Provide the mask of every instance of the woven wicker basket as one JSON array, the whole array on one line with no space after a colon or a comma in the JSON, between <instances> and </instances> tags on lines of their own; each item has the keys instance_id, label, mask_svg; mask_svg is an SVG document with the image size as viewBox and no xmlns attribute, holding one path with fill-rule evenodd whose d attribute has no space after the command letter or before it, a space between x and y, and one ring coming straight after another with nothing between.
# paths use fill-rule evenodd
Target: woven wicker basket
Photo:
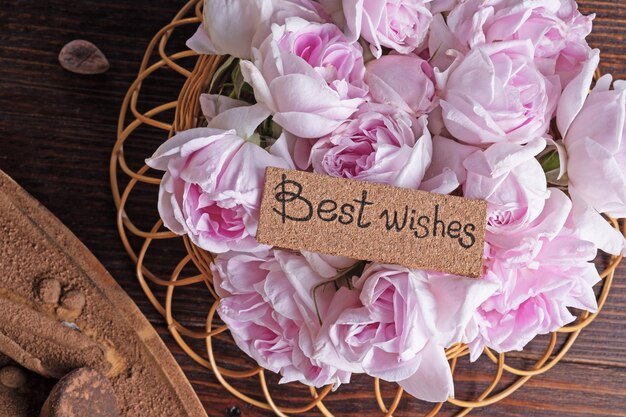
<instances>
[{"instance_id":1,"label":"woven wicker basket","mask_svg":"<svg viewBox=\"0 0 626 417\"><path fill-rule=\"evenodd\" d=\"M213 75L224 58L215 56L199 56L188 50L172 53L165 52L174 31L192 32L201 21L201 0L192 0L182 8L170 23L158 32L148 46L137 78L128 91L121 109L116 143L113 150L110 166L111 184L117 212L118 228L123 244L136 265L137 277L149 300L165 319L172 335L184 351L194 360L211 371L224 388L237 398L260 409L271 410L279 416L303 414L333 416L332 408L338 408L337 402L350 401L349 407L371 415L418 415L435 416L444 408L458 416L462 416L477 408L491 405L510 395L533 377L545 373L563 358L583 329L598 316L581 311L576 322L530 345L523 354L495 354L487 349L481 361L469 364L467 346L457 344L446 351L455 377L457 396L440 405L423 403L407 395L397 386L364 376L356 383L341 387L343 401L328 387L318 390L297 384L277 387L277 378L250 361L242 365L245 355L240 352L236 367L227 368L221 364L220 346L234 346L226 328L215 313L218 300L212 286L210 269L211 255L195 246L188 240L163 229L158 216L155 192L149 202L135 197L140 187L158 189L159 178L147 175L148 169L145 165L137 170L130 169L123 148L134 140L140 127L147 126L162 132L159 140L163 141L179 131L200 126L204 123L199 103L199 95L206 92ZM139 112L140 93L145 82L156 73L173 70L185 81L178 98L147 111ZM180 305L182 287L192 287L210 294L212 301L202 308L206 323L202 331L185 327L174 318L173 304ZM157 240L184 245L184 255L175 259L168 250L167 256L158 256L159 262L170 263L170 274L155 274L147 260ZM622 258L604 258L603 280L597 290L599 309L603 307L611 287L615 270ZM141 230L129 216L133 207L149 204L154 208L155 222L149 230ZM195 64L191 70L180 63L190 60ZM144 150L144 158L154 152L155 146ZM170 123L159 119L171 116L174 110L174 121ZM614 227L620 227L615 220L608 219Z\"/></svg>"}]
</instances>

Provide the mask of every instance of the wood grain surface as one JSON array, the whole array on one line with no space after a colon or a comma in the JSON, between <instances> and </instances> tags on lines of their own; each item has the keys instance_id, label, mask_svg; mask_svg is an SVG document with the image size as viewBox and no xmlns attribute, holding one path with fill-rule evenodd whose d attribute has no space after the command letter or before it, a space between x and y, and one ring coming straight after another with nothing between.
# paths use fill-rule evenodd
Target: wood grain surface
<instances>
[{"instance_id":1,"label":"wood grain surface","mask_svg":"<svg viewBox=\"0 0 626 417\"><path fill-rule=\"evenodd\" d=\"M243 416L267 416L271 414L247 406L232 398L206 370L185 356L168 334L164 321L147 300L135 278L133 265L121 245L115 226L115 212L109 187L108 163L123 95L135 76L148 40L183 6L182 0L107 0L103 1L37 0L0 0L0 167L63 221L99 259L138 305L171 349L212 417L238 414L227 410L236 405ZM625 264L619 270L610 297L602 314L581 336L565 359L547 374L534 379L509 398L498 404L472 413L478 416L626 416L626 268ZM602 71L613 73L616 78L626 79L626 3L622 0L581 1L583 13L597 13L591 44L602 49ZM105 75L81 76L64 71L58 64L57 55L64 44L73 39L86 39L96 44L109 58L112 67ZM351 387L334 395L327 405L337 416L361 416L373 408L370 379L358 377ZM180 86L180 77L159 75L158 86L142 97L145 105L160 104L159 95L175 96ZM189 292L186 306L180 306L178 318L187 326L200 325L202 318L194 316L194 305L205 302L202 296ZM160 138L146 137L125 151L141 159L155 149ZM491 369L485 362L484 371L474 372L463 385L471 392L487 385ZM401 405L399 416L421 415L413 409L424 409L417 401ZM224 344L217 352L237 363L237 351L232 345ZM286 391L276 395L288 403L297 393ZM146 214L153 215L153 209L146 209Z\"/></svg>"}]
</instances>

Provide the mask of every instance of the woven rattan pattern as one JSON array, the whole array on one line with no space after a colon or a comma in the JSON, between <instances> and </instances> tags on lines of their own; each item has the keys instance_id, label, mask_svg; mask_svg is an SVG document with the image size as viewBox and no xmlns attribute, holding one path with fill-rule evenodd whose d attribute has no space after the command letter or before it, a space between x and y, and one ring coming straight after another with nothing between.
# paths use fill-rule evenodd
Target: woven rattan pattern
<instances>
[{"instance_id":1,"label":"woven rattan pattern","mask_svg":"<svg viewBox=\"0 0 626 417\"><path fill-rule=\"evenodd\" d=\"M147 175L147 165L134 172L125 160L124 145L134 139L134 134L140 126L147 125L162 131L163 141L176 132L203 125L198 97L206 91L213 75L220 65L222 57L200 55L188 50L168 54L166 48L173 33L182 26L195 27L201 22L202 1L190 0L169 24L160 30L151 41L142 60L138 77L129 88L122 105L115 144L110 164L111 185L117 211L117 223L122 242L136 265L137 277L147 297L165 319L172 335L181 347L192 359L213 372L225 389L238 398L261 409L270 410L280 416L306 414L333 416L323 403L326 398L333 395L330 386L319 390L308 388L311 397L301 399L302 405L298 407L284 407L274 401L264 369L252 364L247 371L222 368L213 350L216 335L228 331L216 314L218 298L213 289L209 265L212 261L211 255L195 246L187 239L164 230L160 221L149 230L139 230L127 213L127 209L138 203L132 198L139 183L158 188L159 178ZM476 408L491 405L507 397L533 377L549 370L563 358L584 328L598 315L581 312L575 324L563 328L552 334L545 352L534 359L534 363L526 369L518 369L507 364L507 355L486 350L484 354L496 364L492 381L483 392L473 398L450 398L448 402L460 409L455 415L464 416ZM172 306L176 288L206 283L206 290L212 295L213 303L207 306L206 331L200 332L188 329L175 319ZM143 82L162 69L173 70L186 80L178 98L142 113L137 109ZM188 254L181 259L172 259L173 272L168 276L160 277L152 273L145 260L153 240L176 239L184 242ZM380 382L376 377L373 381L373 393L381 416L392 416L402 401L404 391L398 387L392 400L386 402L382 395ZM612 257L601 275L603 279L598 290L598 305L601 310L607 298L620 257ZM245 394L230 383L243 378L258 380L261 395ZM456 345L446 350L453 372L459 359L468 357L468 348L463 345ZM193 339L206 340L206 350L194 350L188 342ZM176 111L172 124L158 120L158 116ZM426 416L436 416L445 404L434 404ZM192 70L186 69L179 61L194 58L195 64ZM158 298L153 289L159 286L165 288L165 297ZM182 272L195 267L196 275L182 278ZM130 242L140 238L142 243L138 249ZM620 227L615 220L609 219L614 227ZM506 380L511 382L504 384L501 379L508 373ZM157 204L153 201L155 213Z\"/></svg>"}]
</instances>

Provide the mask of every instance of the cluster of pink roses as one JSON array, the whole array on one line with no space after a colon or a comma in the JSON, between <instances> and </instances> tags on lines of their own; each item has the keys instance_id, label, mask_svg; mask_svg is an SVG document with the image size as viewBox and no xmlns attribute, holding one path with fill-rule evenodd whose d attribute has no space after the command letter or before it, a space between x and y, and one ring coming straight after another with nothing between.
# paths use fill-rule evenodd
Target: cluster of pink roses
<instances>
[{"instance_id":1,"label":"cluster of pink roses","mask_svg":"<svg viewBox=\"0 0 626 417\"><path fill-rule=\"evenodd\" d=\"M204 9L204 23L187 44L200 53L229 55L239 59L239 71L254 93L253 103L217 94L204 94L200 100L208 126L181 132L163 144L146 163L163 172L158 209L166 227L216 255L212 268L215 287L222 300L218 311L240 348L265 368L282 374L282 382L297 381L316 386L347 383L352 373L364 373L398 383L410 394L428 401L444 401L455 392L444 349L456 343L468 343L474 360L486 346L499 352L522 349L536 335L549 333L576 319L568 309L597 310L593 287L600 279L593 262L598 248L613 254L626 253L625 239L602 218L602 214L626 218L626 84L604 76L589 93L600 56L584 40L591 30L592 16L581 15L574 0L207 0ZM455 193L489 202L484 277L478 280L306 252L299 253L261 245L255 240L265 168L270 165L441 193ZM261 137L259 126L270 122L278 134Z\"/></svg>"}]
</instances>

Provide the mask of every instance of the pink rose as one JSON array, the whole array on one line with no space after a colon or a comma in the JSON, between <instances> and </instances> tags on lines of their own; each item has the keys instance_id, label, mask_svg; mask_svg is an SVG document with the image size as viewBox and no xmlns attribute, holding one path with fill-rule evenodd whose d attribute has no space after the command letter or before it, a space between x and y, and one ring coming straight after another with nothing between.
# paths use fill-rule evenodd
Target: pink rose
<instances>
[{"instance_id":1,"label":"pink rose","mask_svg":"<svg viewBox=\"0 0 626 417\"><path fill-rule=\"evenodd\" d=\"M309 21L321 22L329 19L316 1L308 0L205 0L203 11L203 23L194 35L187 42L188 47L201 54L228 55L244 59L251 59L253 47L258 47L261 43L270 33L271 24L283 24L288 17L300 17Z\"/></svg>"},{"instance_id":2,"label":"pink rose","mask_svg":"<svg viewBox=\"0 0 626 417\"><path fill-rule=\"evenodd\" d=\"M589 61L584 65L583 70L565 89L559 104L557 116L557 124L563 137L562 168L566 168L570 194L574 203L574 213L585 239L592 241L605 251L614 254L626 254L626 241L621 233L611 227L598 213L604 213L617 218L626 217L626 89L626 84L621 81L614 82L614 89L610 89L612 79L610 75L606 75L597 82L593 91L589 93L594 73L599 62L599 50L594 50Z\"/></svg>"},{"instance_id":3,"label":"pink rose","mask_svg":"<svg viewBox=\"0 0 626 417\"><path fill-rule=\"evenodd\" d=\"M420 46L426 37L432 16L428 6L429 0L342 0L342 9L345 20L346 31L350 40L356 40L361 37L370 43L371 50L376 58L380 58L382 54L382 47L390 48L402 54L408 54Z\"/></svg>"},{"instance_id":4,"label":"pink rose","mask_svg":"<svg viewBox=\"0 0 626 417\"><path fill-rule=\"evenodd\" d=\"M218 255L211 266L215 288L221 298L218 312L223 321L227 324L237 345L261 366L282 375L281 383L296 381L319 387L329 384L337 385L350 381L350 373L336 369L332 364L324 363L314 359L314 341L321 328L319 320L324 319L335 290L333 284L317 287L332 278L316 272L302 255L273 249L252 254L230 252ZM322 269L332 270L332 266L328 265Z\"/></svg>"},{"instance_id":5,"label":"pink rose","mask_svg":"<svg viewBox=\"0 0 626 417\"><path fill-rule=\"evenodd\" d=\"M415 55L387 55L367 63L366 68L365 81L369 87L370 95L375 102L394 105L406 112L419 116L430 112L436 104L434 80L434 71L427 61Z\"/></svg>"},{"instance_id":6,"label":"pink rose","mask_svg":"<svg viewBox=\"0 0 626 417\"><path fill-rule=\"evenodd\" d=\"M354 372L364 372L388 381L397 382L410 394L423 400L436 402L443 401L454 394L452 377L444 348L461 340L465 328L477 306L493 293L495 286L478 280L429 273L393 265L374 264L367 265L362 275L354 281L355 292L341 288L333 297L323 328L322 337L318 342L318 358L336 364L339 368Z\"/></svg>"},{"instance_id":7,"label":"pink rose","mask_svg":"<svg viewBox=\"0 0 626 417\"><path fill-rule=\"evenodd\" d=\"M437 75L445 126L452 135L463 142L478 145L507 141L520 144L545 135L556 106L560 90L558 76L544 77L533 63L534 49L530 41L510 41L478 46L470 51L467 55L459 59L444 73Z\"/></svg>"},{"instance_id":8,"label":"pink rose","mask_svg":"<svg viewBox=\"0 0 626 417\"><path fill-rule=\"evenodd\" d=\"M308 138L318 138L332 132L352 114L363 101L367 90L363 79L365 70L360 45L350 43L336 26L332 24L311 23L299 18L288 18L283 26L273 25L271 34L255 52L254 63L242 60L241 67L245 80L253 86L257 101L269 107L273 114L273 120L289 132L299 137Z\"/></svg>"},{"instance_id":9,"label":"pink rose","mask_svg":"<svg viewBox=\"0 0 626 417\"><path fill-rule=\"evenodd\" d=\"M468 0L461 3L448 14L447 23L450 30L460 45L447 45L452 47L457 46L463 52L482 44L514 40L529 40L533 43L535 63L544 75L560 75L563 87L577 74L588 57L590 50L585 38L591 31L593 16L583 16L578 10L575 0L549 0L545 1L515 0Z\"/></svg>"},{"instance_id":10,"label":"pink rose","mask_svg":"<svg viewBox=\"0 0 626 417\"><path fill-rule=\"evenodd\" d=\"M545 140L538 138L523 146L509 143L494 144L485 151L479 151L471 155L462 163L467 172L467 177L463 187L463 196L472 199L485 199L488 203L488 214L487 223L488 241L492 244L506 241L511 234L524 229L541 214L546 200L549 196L545 174L540 164L535 157L545 148Z\"/></svg>"},{"instance_id":11,"label":"pink rose","mask_svg":"<svg viewBox=\"0 0 626 417\"><path fill-rule=\"evenodd\" d=\"M454 172L458 183L463 186L463 197L488 201L487 239L491 245L507 241L508 236L524 229L542 213L545 202L548 196L546 177L541 165L535 157L546 147L546 141L540 138L534 139L524 146L506 142L494 144L484 150L463 145L442 137L437 137L433 144L433 161L426 177L430 178L436 175L441 175L447 170Z\"/></svg>"},{"instance_id":12,"label":"pink rose","mask_svg":"<svg viewBox=\"0 0 626 417\"><path fill-rule=\"evenodd\" d=\"M566 222L571 212L572 205L567 196L557 189L552 190L543 212L526 230L510 237L508 247L499 249L492 246L486 265L489 271L483 279L499 286L495 294L481 305L468 329L468 336L472 357L475 361L485 346L500 352L520 350L537 335L550 333L576 319L567 308L573 308L594 312L598 309L593 287L601 279L593 263L597 251L595 245L580 238L574 229L567 227Z\"/></svg>"},{"instance_id":13,"label":"pink rose","mask_svg":"<svg viewBox=\"0 0 626 417\"><path fill-rule=\"evenodd\" d=\"M626 217L626 138L626 83L619 81L614 82L614 89L610 89L612 79L609 74L602 78L587 96L597 62L597 57L584 74L576 78L561 101L558 116L559 128L564 137L563 142L567 152L567 171L571 187L576 189L580 195L601 213L620 218ZM584 100L570 100L573 94Z\"/></svg>"},{"instance_id":14,"label":"pink rose","mask_svg":"<svg viewBox=\"0 0 626 417\"><path fill-rule=\"evenodd\" d=\"M417 120L393 106L374 104L364 104L350 120L331 134L319 140L313 147L311 154L311 162L315 172L341 177L389 184L407 188L417 188L430 162L432 151L431 138L426 126L426 116Z\"/></svg>"},{"instance_id":15,"label":"pink rose","mask_svg":"<svg viewBox=\"0 0 626 417\"><path fill-rule=\"evenodd\" d=\"M271 153L245 140L254 133L256 126L268 116L269 112L259 105L230 108L210 120L209 127L188 130L180 133L165 142L146 163L152 168L165 171L161 182L159 196L159 212L165 226L177 234L187 234L196 245L210 252L221 253L231 250L251 251L263 248L254 238L258 224L258 215L265 168L269 166L292 168L294 164L289 160L286 152L279 152L284 146L284 138L278 141ZM225 130L229 127L238 126L237 130Z\"/></svg>"}]
</instances>

